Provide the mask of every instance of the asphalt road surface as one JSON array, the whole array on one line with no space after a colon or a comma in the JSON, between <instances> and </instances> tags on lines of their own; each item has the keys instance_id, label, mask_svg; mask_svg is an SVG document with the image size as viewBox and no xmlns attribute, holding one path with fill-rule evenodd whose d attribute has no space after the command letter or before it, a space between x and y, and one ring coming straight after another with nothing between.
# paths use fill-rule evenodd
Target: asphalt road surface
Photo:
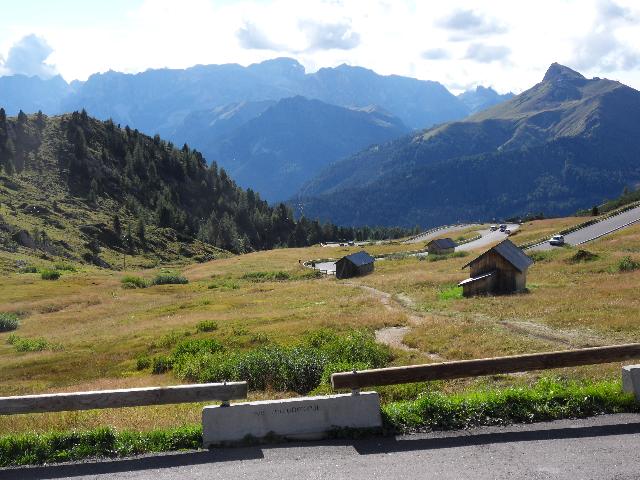
<instances>
[{"instance_id":1,"label":"asphalt road surface","mask_svg":"<svg viewBox=\"0 0 640 480\"><path fill-rule=\"evenodd\" d=\"M620 229L640 221L640 206L604 220L595 224L573 232L564 236L565 242L570 245L578 245ZM560 247L554 247L547 242L533 247L529 250L548 250Z\"/></svg>"},{"instance_id":2,"label":"asphalt road surface","mask_svg":"<svg viewBox=\"0 0 640 480\"><path fill-rule=\"evenodd\" d=\"M473 479L481 480L522 479L589 480L640 480L640 414L620 414L585 419L503 427L489 427L465 431L443 432L397 437L379 437L349 441L334 441L223 449L110 461L0 471L1 480L63 479L88 480L173 480L252 479L267 480L294 479L299 480L314 479L349 480L378 478L391 479L450 480Z\"/></svg>"},{"instance_id":3,"label":"asphalt road surface","mask_svg":"<svg viewBox=\"0 0 640 480\"><path fill-rule=\"evenodd\" d=\"M457 246L455 251L468 251L491 246L500 242L508 237L508 235L498 230L494 231L488 229L484 230L479 230L478 234L482 235L479 239ZM507 227L512 233L519 229L519 224L508 224Z\"/></svg>"},{"instance_id":4,"label":"asphalt road surface","mask_svg":"<svg viewBox=\"0 0 640 480\"><path fill-rule=\"evenodd\" d=\"M437 230L426 233L421 234L411 239L406 241L405 243L419 243L428 241L435 238L438 238L450 233L454 233L468 228L474 226L474 224L463 224L447 227L441 228Z\"/></svg>"}]
</instances>

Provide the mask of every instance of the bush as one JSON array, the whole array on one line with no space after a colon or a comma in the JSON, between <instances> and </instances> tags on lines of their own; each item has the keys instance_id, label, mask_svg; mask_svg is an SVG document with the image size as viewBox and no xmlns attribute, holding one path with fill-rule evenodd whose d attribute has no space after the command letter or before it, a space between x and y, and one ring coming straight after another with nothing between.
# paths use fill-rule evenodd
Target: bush
<instances>
[{"instance_id":1,"label":"bush","mask_svg":"<svg viewBox=\"0 0 640 480\"><path fill-rule=\"evenodd\" d=\"M144 370L150 367L151 367L152 361L148 356L144 355L143 356L139 356L136 360L136 369L139 371Z\"/></svg>"},{"instance_id":2,"label":"bush","mask_svg":"<svg viewBox=\"0 0 640 480\"><path fill-rule=\"evenodd\" d=\"M279 281L283 281L290 280L291 276L288 272L280 271L267 271L263 272L250 272L243 275L242 278L243 279L254 282Z\"/></svg>"},{"instance_id":3,"label":"bush","mask_svg":"<svg viewBox=\"0 0 640 480\"><path fill-rule=\"evenodd\" d=\"M177 345L174 350L173 355L174 358L184 357L183 356L209 353L209 354L223 351L224 347L220 342L214 339L196 339L184 341Z\"/></svg>"},{"instance_id":4,"label":"bush","mask_svg":"<svg viewBox=\"0 0 640 480\"><path fill-rule=\"evenodd\" d=\"M37 352L47 350L62 350L62 346L58 344L52 344L43 338L32 339L20 337L14 334L8 336L7 343L14 346L16 352Z\"/></svg>"},{"instance_id":5,"label":"bush","mask_svg":"<svg viewBox=\"0 0 640 480\"><path fill-rule=\"evenodd\" d=\"M188 284L188 279L176 273L160 273L152 280L151 285L159 285L180 284Z\"/></svg>"},{"instance_id":6,"label":"bush","mask_svg":"<svg viewBox=\"0 0 640 480\"><path fill-rule=\"evenodd\" d=\"M197 324L196 326L196 330L200 332L209 332L214 331L218 329L218 325L215 321L207 320L206 321L202 321Z\"/></svg>"},{"instance_id":7,"label":"bush","mask_svg":"<svg viewBox=\"0 0 640 480\"><path fill-rule=\"evenodd\" d=\"M598 258L598 255L590 252L586 250L579 249L575 254L568 259L568 263L574 263L587 262L592 261Z\"/></svg>"},{"instance_id":8,"label":"bush","mask_svg":"<svg viewBox=\"0 0 640 480\"><path fill-rule=\"evenodd\" d=\"M127 275L121 279L122 288L129 289L145 288L148 286L146 281L142 278L137 276Z\"/></svg>"},{"instance_id":9,"label":"bush","mask_svg":"<svg viewBox=\"0 0 640 480\"><path fill-rule=\"evenodd\" d=\"M173 356L173 371L180 379L200 382L247 381L251 390L262 390L292 391L305 394L318 387L326 375L327 369L344 368L352 369L355 364L358 369L375 368L385 366L391 358L388 347L377 344L372 333L355 331L344 335L339 335L329 331L323 330L310 335L300 344L290 347L275 345L266 345L244 352L229 353L222 350L222 346L210 348L202 341L192 341L176 347Z\"/></svg>"},{"instance_id":10,"label":"bush","mask_svg":"<svg viewBox=\"0 0 640 480\"><path fill-rule=\"evenodd\" d=\"M60 272L56 270L46 269L42 269L40 273L41 273L41 279L46 280L56 280L60 278L61 274Z\"/></svg>"},{"instance_id":11,"label":"bush","mask_svg":"<svg viewBox=\"0 0 640 480\"><path fill-rule=\"evenodd\" d=\"M0 332L6 332L18 329L19 323L19 319L17 314L13 313L4 312L0 312Z\"/></svg>"},{"instance_id":12,"label":"bush","mask_svg":"<svg viewBox=\"0 0 640 480\"><path fill-rule=\"evenodd\" d=\"M19 270L19 273L38 273L38 269L36 266L30 265L26 265Z\"/></svg>"},{"instance_id":13,"label":"bush","mask_svg":"<svg viewBox=\"0 0 640 480\"><path fill-rule=\"evenodd\" d=\"M54 265L54 269L59 271L63 271L76 272L76 267L73 265L68 263L60 262L59 262Z\"/></svg>"},{"instance_id":14,"label":"bush","mask_svg":"<svg viewBox=\"0 0 640 480\"><path fill-rule=\"evenodd\" d=\"M624 258L619 261L616 267L618 272L626 272L633 271L640 268L640 263L633 260L629 256L625 256Z\"/></svg>"},{"instance_id":15,"label":"bush","mask_svg":"<svg viewBox=\"0 0 640 480\"><path fill-rule=\"evenodd\" d=\"M151 368L153 374L161 374L166 372L170 370L173 365L173 361L171 357L167 356L159 355L161 356L155 356L151 361Z\"/></svg>"}]
</instances>

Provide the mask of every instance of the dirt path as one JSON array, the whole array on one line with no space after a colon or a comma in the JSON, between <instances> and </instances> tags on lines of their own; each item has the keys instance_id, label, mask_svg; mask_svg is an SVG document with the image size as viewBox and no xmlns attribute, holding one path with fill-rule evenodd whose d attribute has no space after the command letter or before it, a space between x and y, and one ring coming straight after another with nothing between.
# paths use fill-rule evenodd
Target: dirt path
<instances>
[{"instance_id":1,"label":"dirt path","mask_svg":"<svg viewBox=\"0 0 640 480\"><path fill-rule=\"evenodd\" d=\"M403 340L405 335L410 331L412 326L416 326L422 324L426 319L411 310L416 305L412 299L404 294L393 295L387 292L382 291L372 287L350 282L346 282L342 284L361 289L380 301L387 311L400 312L404 313L407 317L409 326L400 326L388 327L380 329L375 332L375 337L378 342L393 348L415 353L420 353L435 361L445 361L440 355L423 352L415 348L406 345Z\"/></svg>"}]
</instances>

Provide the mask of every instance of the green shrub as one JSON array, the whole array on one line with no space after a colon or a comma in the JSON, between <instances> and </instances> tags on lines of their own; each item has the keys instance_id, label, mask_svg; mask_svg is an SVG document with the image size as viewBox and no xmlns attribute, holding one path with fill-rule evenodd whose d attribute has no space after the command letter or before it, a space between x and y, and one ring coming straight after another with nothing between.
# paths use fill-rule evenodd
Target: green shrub
<instances>
[{"instance_id":1,"label":"green shrub","mask_svg":"<svg viewBox=\"0 0 640 480\"><path fill-rule=\"evenodd\" d=\"M290 280L291 276L288 272L280 271L265 271L263 272L252 272L246 273L242 276L242 280L243 279L254 282L279 281L283 281Z\"/></svg>"},{"instance_id":2,"label":"green shrub","mask_svg":"<svg viewBox=\"0 0 640 480\"><path fill-rule=\"evenodd\" d=\"M77 271L75 266L71 264L62 262L59 262L54 264L54 269L60 271L64 271L75 272Z\"/></svg>"},{"instance_id":3,"label":"green shrub","mask_svg":"<svg viewBox=\"0 0 640 480\"><path fill-rule=\"evenodd\" d=\"M633 271L640 268L640 263L633 260L629 256L625 256L624 258L619 261L616 267L618 272L626 272Z\"/></svg>"},{"instance_id":4,"label":"green shrub","mask_svg":"<svg viewBox=\"0 0 640 480\"><path fill-rule=\"evenodd\" d=\"M534 251L527 254L532 260L536 263L544 262L550 260L555 252L553 251Z\"/></svg>"},{"instance_id":5,"label":"green shrub","mask_svg":"<svg viewBox=\"0 0 640 480\"><path fill-rule=\"evenodd\" d=\"M144 355L140 356L136 359L136 369L139 371L147 369L151 367L152 361L148 356Z\"/></svg>"},{"instance_id":6,"label":"green shrub","mask_svg":"<svg viewBox=\"0 0 640 480\"><path fill-rule=\"evenodd\" d=\"M148 286L146 280L138 276L127 275L121 279L122 288L129 289L145 288Z\"/></svg>"},{"instance_id":7,"label":"green shrub","mask_svg":"<svg viewBox=\"0 0 640 480\"><path fill-rule=\"evenodd\" d=\"M151 364L152 374L161 374L171 370L173 365L173 361L171 357L162 355L152 357Z\"/></svg>"},{"instance_id":8,"label":"green shrub","mask_svg":"<svg viewBox=\"0 0 640 480\"><path fill-rule=\"evenodd\" d=\"M450 285L452 286L445 287L439 291L438 296L439 300L450 300L459 299L463 298L463 288L459 286L455 285Z\"/></svg>"},{"instance_id":9,"label":"green shrub","mask_svg":"<svg viewBox=\"0 0 640 480\"><path fill-rule=\"evenodd\" d=\"M218 329L218 325L217 322L210 320L200 321L196 326L196 330L199 332L209 332L214 331Z\"/></svg>"},{"instance_id":10,"label":"green shrub","mask_svg":"<svg viewBox=\"0 0 640 480\"><path fill-rule=\"evenodd\" d=\"M43 280L56 280L60 278L61 274L60 272L56 270L46 269L42 269L40 273Z\"/></svg>"},{"instance_id":11,"label":"green shrub","mask_svg":"<svg viewBox=\"0 0 640 480\"><path fill-rule=\"evenodd\" d=\"M38 268L35 266L31 265L27 265L19 269L19 273L38 273Z\"/></svg>"},{"instance_id":12,"label":"green shrub","mask_svg":"<svg viewBox=\"0 0 640 480\"><path fill-rule=\"evenodd\" d=\"M586 250L579 249L575 254L571 256L568 260L569 263L574 263L587 262L595 260L598 258L598 255L593 253Z\"/></svg>"},{"instance_id":13,"label":"green shrub","mask_svg":"<svg viewBox=\"0 0 640 480\"><path fill-rule=\"evenodd\" d=\"M58 344L53 344L42 338L33 339L20 337L17 335L13 334L8 337L7 342L8 344L13 345L17 352L37 352L47 350L62 350L62 346Z\"/></svg>"},{"instance_id":14,"label":"green shrub","mask_svg":"<svg viewBox=\"0 0 640 480\"><path fill-rule=\"evenodd\" d=\"M173 357L177 358L185 356L208 353L208 354L220 352L224 350L224 346L218 341L214 339L195 339L182 342L176 346L173 352Z\"/></svg>"},{"instance_id":15,"label":"green shrub","mask_svg":"<svg viewBox=\"0 0 640 480\"><path fill-rule=\"evenodd\" d=\"M183 276L176 273L160 273L152 280L151 285L159 285L180 284L188 284L188 279Z\"/></svg>"},{"instance_id":16,"label":"green shrub","mask_svg":"<svg viewBox=\"0 0 640 480\"><path fill-rule=\"evenodd\" d=\"M341 335L328 331L319 331L308 336L306 340L296 346L286 347L272 344L261 346L245 352L225 352L218 343L213 349L202 341L192 341L176 347L173 354L173 371L180 379L200 382L247 381L250 389L259 390L294 391L304 395L319 386L328 368L334 368L338 365L351 368L355 365L360 369L381 367L387 364L391 358L388 347L376 343L373 333L356 331Z\"/></svg>"},{"instance_id":17,"label":"green shrub","mask_svg":"<svg viewBox=\"0 0 640 480\"><path fill-rule=\"evenodd\" d=\"M14 313L4 312L0 312L0 332L6 332L18 329L19 323L19 319L18 315Z\"/></svg>"}]
</instances>

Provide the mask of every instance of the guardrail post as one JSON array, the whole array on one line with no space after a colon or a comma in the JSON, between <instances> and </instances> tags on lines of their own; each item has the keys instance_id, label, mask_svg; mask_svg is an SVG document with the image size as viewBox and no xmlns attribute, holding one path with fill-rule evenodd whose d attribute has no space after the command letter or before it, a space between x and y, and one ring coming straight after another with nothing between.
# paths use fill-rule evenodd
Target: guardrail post
<instances>
[{"instance_id":1,"label":"guardrail post","mask_svg":"<svg viewBox=\"0 0 640 480\"><path fill-rule=\"evenodd\" d=\"M352 388L351 390L351 394L355 396L360 394L361 391L360 388ZM352 372L354 375L357 374L357 370L355 368Z\"/></svg>"}]
</instances>

